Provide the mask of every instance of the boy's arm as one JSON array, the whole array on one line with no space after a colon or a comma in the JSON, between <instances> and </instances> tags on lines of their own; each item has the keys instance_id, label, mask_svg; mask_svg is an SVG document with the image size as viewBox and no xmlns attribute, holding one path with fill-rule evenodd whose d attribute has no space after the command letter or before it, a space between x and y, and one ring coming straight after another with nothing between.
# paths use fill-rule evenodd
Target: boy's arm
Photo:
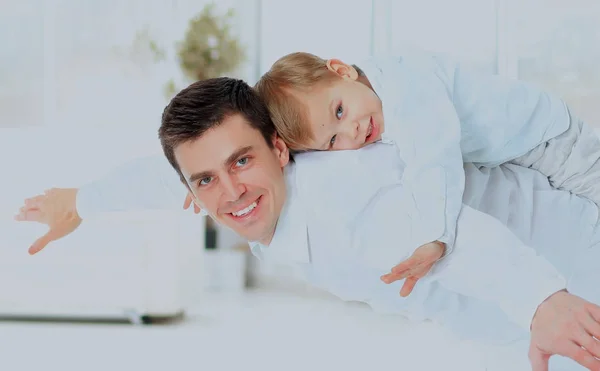
<instances>
[{"instance_id":1,"label":"boy's arm","mask_svg":"<svg viewBox=\"0 0 600 371\"><path fill-rule=\"evenodd\" d=\"M433 66L425 70L426 66L410 66L415 63L402 61L405 67L392 70L398 75L394 77L399 83L387 91L387 99L392 105L385 108L387 136L396 143L401 157L406 165L403 177L408 204L411 208L411 215L421 221L413 225L414 248L435 241L443 242L446 246L446 255L452 251L454 244L456 221L461 208L465 182L461 146L461 127L447 85L440 73ZM397 107L393 106L393 102L398 102Z\"/></svg>"}]
</instances>

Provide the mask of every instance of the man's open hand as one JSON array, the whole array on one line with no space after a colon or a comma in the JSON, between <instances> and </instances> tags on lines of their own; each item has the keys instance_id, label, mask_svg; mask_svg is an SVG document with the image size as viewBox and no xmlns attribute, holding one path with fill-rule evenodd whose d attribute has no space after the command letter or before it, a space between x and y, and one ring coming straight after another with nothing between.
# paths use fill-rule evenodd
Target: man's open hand
<instances>
[{"instance_id":1,"label":"man's open hand","mask_svg":"<svg viewBox=\"0 0 600 371\"><path fill-rule=\"evenodd\" d=\"M189 191L184 201L184 203L183 208L187 210L191 205L193 203L194 207L194 212L195 214L199 214L201 211L200 207L195 203L194 204L193 201L192 195Z\"/></svg>"},{"instance_id":2,"label":"man's open hand","mask_svg":"<svg viewBox=\"0 0 600 371\"><path fill-rule=\"evenodd\" d=\"M600 358L600 307L565 291L561 291L551 296L539 306L531 324L531 338L529 356L533 371L548 371L549 358L556 354L568 357L590 370L600 371L600 361L595 358Z\"/></svg>"},{"instance_id":3,"label":"man's open hand","mask_svg":"<svg viewBox=\"0 0 600 371\"><path fill-rule=\"evenodd\" d=\"M39 195L25 200L24 205L20 210L19 214L14 217L19 221L29 221L36 222L48 225L50 229L47 233L35 241L30 247L28 251L32 255L42 250L51 242L61 238L73 232L81 223L81 219L76 210L76 201L77 189L67 189L56 188L45 191L44 195Z\"/></svg>"},{"instance_id":4,"label":"man's open hand","mask_svg":"<svg viewBox=\"0 0 600 371\"><path fill-rule=\"evenodd\" d=\"M382 281L388 284L399 280L406 279L400 293L401 296L406 297L412 292L418 280L426 275L437 261L442 257L445 251L445 244L438 241L434 241L418 248L411 257L392 268L391 272L381 277Z\"/></svg>"}]
</instances>

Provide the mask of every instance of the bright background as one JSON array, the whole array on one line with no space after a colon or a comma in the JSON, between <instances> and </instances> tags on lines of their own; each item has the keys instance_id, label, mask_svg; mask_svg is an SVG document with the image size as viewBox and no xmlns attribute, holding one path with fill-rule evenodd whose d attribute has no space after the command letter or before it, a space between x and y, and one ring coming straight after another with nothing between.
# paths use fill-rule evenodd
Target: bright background
<instances>
[{"instance_id":1,"label":"bright background","mask_svg":"<svg viewBox=\"0 0 600 371\"><path fill-rule=\"evenodd\" d=\"M491 362L476 348L463 344L432 324L410 324L400 318L375 315L363 307L344 303L297 283L294 274L284 267L257 266L240 259L238 253L219 257L204 250L202 219L187 214L158 213L111 215L85 225L72 236L36 257L26 256L27 247L45 228L11 221L23 198L53 186L74 187L101 176L122 161L160 151L155 135L166 100L162 88L169 78L185 85L172 46L183 37L188 21L209 2L202 0L0 0L0 216L0 315L11 314L26 318L49 316L52 322L0 321L0 370L134 370L197 369L207 366L220 370L245 368L266 370L297 369L358 369L393 368L415 370L527 370L526 351L513 359L495 348ZM596 0L303 0L217 0L218 10L236 9L235 30L247 51L247 61L234 75L253 84L276 59L289 52L304 51L354 62L375 53L395 52L411 46L446 54L480 70L534 82L562 96L585 121L600 129L600 3ZM167 327L57 323L56 318L125 315L150 308L155 311L185 310L188 319ZM167 51L167 59L156 63L135 37L146 34ZM231 252L233 246L244 242L228 230L219 230L218 250ZM238 289L240 274L253 273L253 289ZM221 283L221 290L204 290L210 280Z\"/></svg>"},{"instance_id":2,"label":"bright background","mask_svg":"<svg viewBox=\"0 0 600 371\"><path fill-rule=\"evenodd\" d=\"M354 61L375 52L393 51L406 44L451 55L466 63L491 72L536 82L560 94L591 124L600 123L600 114L594 103L600 98L600 48L600 3L593 0L459 0L450 2L438 0L381 0L348 2L341 0L280 1L276 0L221 0L216 3L222 9L233 7L237 12L237 31L248 50L248 62L238 74L252 83L279 57L289 52L301 50ZM173 53L166 62L154 65L143 52L136 53L132 46L136 33L145 30L160 44L169 47L182 37L187 21L208 2L200 0L2 0L0 7L0 127L66 125L87 126L158 125L158 114L164 105L161 86L169 78L179 76Z\"/></svg>"}]
</instances>

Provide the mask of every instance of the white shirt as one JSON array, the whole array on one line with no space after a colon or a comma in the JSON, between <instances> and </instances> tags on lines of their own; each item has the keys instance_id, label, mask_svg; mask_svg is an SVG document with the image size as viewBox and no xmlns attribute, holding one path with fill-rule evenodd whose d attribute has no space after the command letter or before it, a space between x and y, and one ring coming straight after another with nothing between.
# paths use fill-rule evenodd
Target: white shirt
<instances>
[{"instance_id":1,"label":"white shirt","mask_svg":"<svg viewBox=\"0 0 600 371\"><path fill-rule=\"evenodd\" d=\"M320 153L305 154L285 172L291 194L287 201L271 244L267 247L254 246L253 250L260 258L310 265L310 281L346 300L371 302L377 294L372 290L373 283L397 264L411 255L416 231L425 221L414 217L406 207L402 179L403 166L392 145L379 144L357 151L342 151L324 156ZM552 294L566 287L566 280L547 260L539 256L497 220L470 207L464 207L458 219L457 249L441 261L427 280L437 281L449 290L498 305L514 322L527 329L539 304ZM382 164L380 158L397 159Z\"/></svg>"},{"instance_id":2,"label":"white shirt","mask_svg":"<svg viewBox=\"0 0 600 371\"><path fill-rule=\"evenodd\" d=\"M415 52L400 56L374 57L358 65L366 75L382 102L385 125L382 141L395 144L407 166L405 170L405 205L412 208L412 215L420 214L425 223L414 230L415 238L413 250L425 243L437 240L447 243L447 254L453 250L457 217L460 211L464 186L463 163L468 162L495 166L523 155L538 145L566 131L569 125L569 116L565 105L560 99L524 82L511 80L495 75L475 74L444 58L423 53Z\"/></svg>"},{"instance_id":3,"label":"white shirt","mask_svg":"<svg viewBox=\"0 0 600 371\"><path fill-rule=\"evenodd\" d=\"M410 254L414 223L402 205L402 163L399 158L383 167L379 159L383 156L394 158L395 149L392 145L375 144L361 150L353 151L307 153L296 156L296 163L287 167L285 176L288 187L288 198L278 222L276 233L269 247L253 246L253 252L262 259L275 259L304 267L311 283L328 290L342 299L364 301L379 311L400 312L417 319L428 318L439 320L468 335L481 330L481 325L489 323L486 318L507 316L524 331L528 330L535 309L549 295L567 286L565 279L548 261L538 256L498 222L468 207L459 219L457 243L461 248L445 258L428 278L420 281L415 290L407 299L398 296L400 284L384 285L378 277ZM556 205L560 216L576 215L575 223L567 221L577 233L569 236L571 245L584 245L592 239L597 210L587 199L569 198L560 205L556 200L570 195L566 192L552 193L547 183L540 182L540 174L524 168L512 179L499 168L486 173L471 165L464 199L473 207L481 209L516 229L517 235L525 240L539 230L555 231L566 222L555 218L548 223L535 209L544 205ZM186 190L166 160L161 157L138 160L95 183L82 187L78 195L78 210L84 219L96 212L141 208L180 208ZM502 326L495 332L495 338L501 337L498 332L510 328Z\"/></svg>"}]
</instances>

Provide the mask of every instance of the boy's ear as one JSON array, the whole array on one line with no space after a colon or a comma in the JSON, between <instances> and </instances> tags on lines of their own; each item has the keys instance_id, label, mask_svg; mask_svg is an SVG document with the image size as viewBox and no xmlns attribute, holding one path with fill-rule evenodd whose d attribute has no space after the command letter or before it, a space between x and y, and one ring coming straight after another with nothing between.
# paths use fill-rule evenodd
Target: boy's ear
<instances>
[{"instance_id":1,"label":"boy's ear","mask_svg":"<svg viewBox=\"0 0 600 371\"><path fill-rule=\"evenodd\" d=\"M354 80L358 79L358 73L354 67L345 63L338 59L329 59L326 63L329 70L344 78L348 78Z\"/></svg>"}]
</instances>

